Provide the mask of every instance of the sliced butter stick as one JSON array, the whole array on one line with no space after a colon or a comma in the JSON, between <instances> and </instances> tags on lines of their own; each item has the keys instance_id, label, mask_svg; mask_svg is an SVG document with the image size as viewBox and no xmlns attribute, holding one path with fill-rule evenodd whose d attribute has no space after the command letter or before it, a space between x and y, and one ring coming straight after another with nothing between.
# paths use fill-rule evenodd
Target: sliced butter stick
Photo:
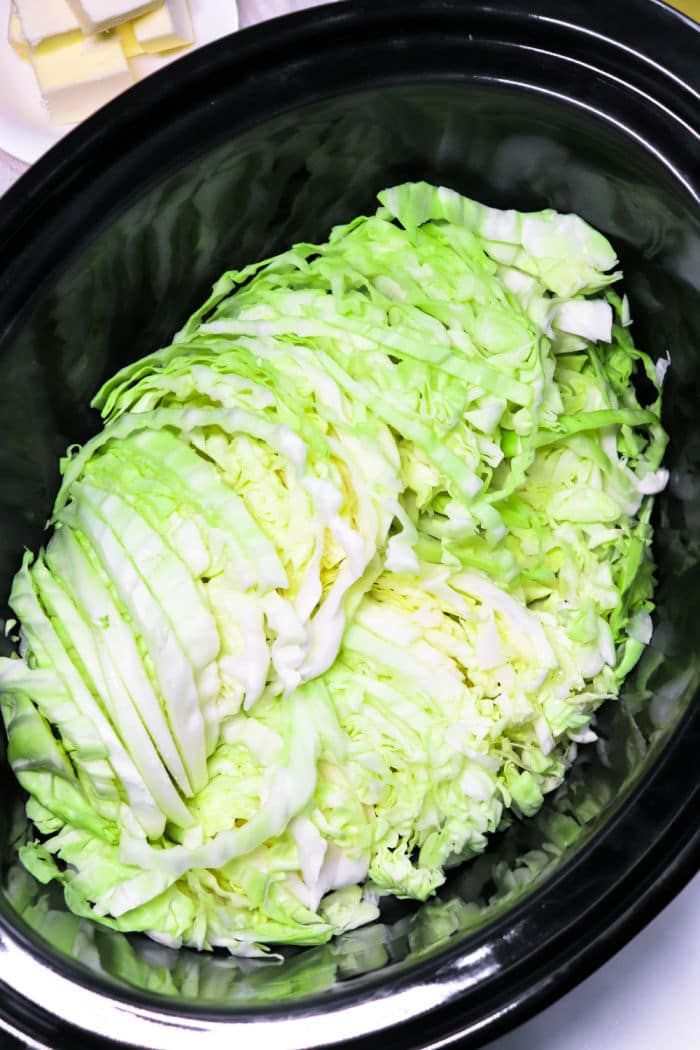
<instances>
[{"instance_id":1,"label":"sliced butter stick","mask_svg":"<svg viewBox=\"0 0 700 1050\"><path fill-rule=\"evenodd\" d=\"M158 0L70 0L70 4L77 18L81 28L85 34L92 34L106 30L153 9L158 6Z\"/></svg>"},{"instance_id":2,"label":"sliced butter stick","mask_svg":"<svg viewBox=\"0 0 700 1050\"><path fill-rule=\"evenodd\" d=\"M128 59L145 54L145 50L138 41L134 33L132 22L126 22L119 25L116 30L121 42L125 57Z\"/></svg>"},{"instance_id":3,"label":"sliced butter stick","mask_svg":"<svg viewBox=\"0 0 700 1050\"><path fill-rule=\"evenodd\" d=\"M19 17L13 5L10 9L10 17L8 29L8 40L14 51L24 60L28 60L30 53L30 47L23 34Z\"/></svg>"},{"instance_id":4,"label":"sliced butter stick","mask_svg":"<svg viewBox=\"0 0 700 1050\"><path fill-rule=\"evenodd\" d=\"M154 11L134 20L133 27L135 37L145 52L156 53L190 45L194 40L191 17L187 0L167 0Z\"/></svg>"},{"instance_id":5,"label":"sliced butter stick","mask_svg":"<svg viewBox=\"0 0 700 1050\"><path fill-rule=\"evenodd\" d=\"M22 35L29 46L35 48L44 41L78 31L80 27L78 20L67 0L15 0L14 4L21 25Z\"/></svg>"},{"instance_id":6,"label":"sliced butter stick","mask_svg":"<svg viewBox=\"0 0 700 1050\"><path fill-rule=\"evenodd\" d=\"M133 83L133 78L118 38L81 36L62 45L46 46L30 52L30 58L40 87L52 119L58 124L78 123Z\"/></svg>"}]
</instances>

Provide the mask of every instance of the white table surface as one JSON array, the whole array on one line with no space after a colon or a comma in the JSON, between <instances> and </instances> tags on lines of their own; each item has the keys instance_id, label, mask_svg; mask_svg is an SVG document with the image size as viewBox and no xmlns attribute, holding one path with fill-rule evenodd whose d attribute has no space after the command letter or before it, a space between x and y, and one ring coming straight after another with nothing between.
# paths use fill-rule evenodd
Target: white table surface
<instances>
[{"instance_id":1,"label":"white table surface","mask_svg":"<svg viewBox=\"0 0 700 1050\"><path fill-rule=\"evenodd\" d=\"M490 1044L486 1050L698 1050L700 1044L700 875L696 877L661 914L599 970L556 1003L514 1031Z\"/></svg>"},{"instance_id":2,"label":"white table surface","mask_svg":"<svg viewBox=\"0 0 700 1050\"><path fill-rule=\"evenodd\" d=\"M700 875L691 883L660 915L610 961L565 997L513 1032L490 1044L487 1050L700 1050ZM242 27L283 13L313 6L318 0L238 0ZM0 195L10 186L27 166L0 150Z\"/></svg>"}]
</instances>

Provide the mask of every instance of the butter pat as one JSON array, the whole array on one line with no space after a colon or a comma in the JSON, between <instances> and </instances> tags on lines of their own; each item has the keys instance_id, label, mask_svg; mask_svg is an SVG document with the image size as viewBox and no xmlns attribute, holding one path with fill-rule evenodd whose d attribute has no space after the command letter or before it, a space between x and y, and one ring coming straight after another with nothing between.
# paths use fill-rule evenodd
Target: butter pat
<instances>
[{"instance_id":1,"label":"butter pat","mask_svg":"<svg viewBox=\"0 0 700 1050\"><path fill-rule=\"evenodd\" d=\"M34 48L46 40L79 30L80 26L77 18L67 0L15 0L15 5L21 26L23 36L30 47Z\"/></svg>"},{"instance_id":2,"label":"butter pat","mask_svg":"<svg viewBox=\"0 0 700 1050\"><path fill-rule=\"evenodd\" d=\"M132 22L125 22L117 27L116 32L118 33L125 56L128 59L145 54L144 48L139 43L134 33Z\"/></svg>"},{"instance_id":3,"label":"butter pat","mask_svg":"<svg viewBox=\"0 0 700 1050\"><path fill-rule=\"evenodd\" d=\"M14 7L11 7L8 31L8 40L13 49L22 59L29 60L30 48L23 34L19 17Z\"/></svg>"},{"instance_id":4,"label":"butter pat","mask_svg":"<svg viewBox=\"0 0 700 1050\"><path fill-rule=\"evenodd\" d=\"M157 7L159 0L70 0L83 32L89 34L100 32L122 23Z\"/></svg>"},{"instance_id":5,"label":"butter pat","mask_svg":"<svg viewBox=\"0 0 700 1050\"><path fill-rule=\"evenodd\" d=\"M191 17L187 0L165 0L156 10L137 19L133 23L134 35L145 52L156 53L190 45L194 40Z\"/></svg>"},{"instance_id":6,"label":"butter pat","mask_svg":"<svg viewBox=\"0 0 700 1050\"><path fill-rule=\"evenodd\" d=\"M40 49L29 54L41 90L52 118L58 124L78 123L134 82L118 38L93 38L77 37L60 46Z\"/></svg>"}]
</instances>

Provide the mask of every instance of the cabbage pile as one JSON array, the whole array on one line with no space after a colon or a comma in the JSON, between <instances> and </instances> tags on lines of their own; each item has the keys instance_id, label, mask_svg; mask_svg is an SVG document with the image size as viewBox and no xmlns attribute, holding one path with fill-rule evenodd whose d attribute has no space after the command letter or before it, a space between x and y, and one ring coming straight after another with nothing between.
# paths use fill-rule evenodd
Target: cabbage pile
<instances>
[{"instance_id":1,"label":"cabbage pile","mask_svg":"<svg viewBox=\"0 0 700 1050\"><path fill-rule=\"evenodd\" d=\"M444 882L447 869L481 852L508 815L530 817L565 776L580 744L595 740L594 711L617 693L652 634L651 497L665 485L660 392L666 361L655 364L632 344L628 303L611 291L617 260L608 241L574 215L493 210L447 189L417 182L382 191L377 213L334 229L325 245L301 244L269 260L224 275L171 345L122 369L95 397L106 425L88 444L68 450L46 550L25 556L9 601L21 625L19 656L0 661L0 687L10 763L25 790L36 836L20 850L23 863L41 882L60 881L71 910L122 931L143 931L164 943L256 955L272 944L314 945L376 918L382 895L424 900ZM633 383L651 392L642 407Z\"/></svg>"}]
</instances>

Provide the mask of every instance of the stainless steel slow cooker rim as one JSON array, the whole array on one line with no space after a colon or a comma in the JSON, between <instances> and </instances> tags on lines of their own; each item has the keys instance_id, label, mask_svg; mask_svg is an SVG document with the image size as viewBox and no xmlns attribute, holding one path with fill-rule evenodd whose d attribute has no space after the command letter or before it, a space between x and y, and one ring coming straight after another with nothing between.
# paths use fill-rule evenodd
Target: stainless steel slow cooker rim
<instances>
[{"instance_id":1,"label":"stainless steel slow cooker rim","mask_svg":"<svg viewBox=\"0 0 700 1050\"><path fill-rule=\"evenodd\" d=\"M22 994L22 990L47 1004L42 984L50 979L57 994L51 996L52 1005L51 1015L80 1023L82 1017L103 1015L101 1029L106 1037L126 1039L128 1026L140 1025L139 1031L133 1034L141 1041L130 1043L135 1046L150 1045L175 1050L181 1045L190 1047L195 1032L202 1048L223 1046L224 1037L227 1046L234 1034L240 1047L267 1045L266 1038L274 1039L279 1048L319 1045L338 1040L338 1010L325 1014L319 1013L311 1017L301 1004L297 1017L284 1016L285 1008L280 1009L280 1021L288 1027L285 1035L298 1040L287 1042L279 1030L265 1029L266 1021L257 1021L254 1032L246 1032L247 1023L229 1020L219 1021L207 1017L207 1009L187 1019L183 1028L183 1018L175 1019L171 1010L154 1011L136 1003L125 1004L125 999L91 991L61 973L59 967L47 958L43 963L14 935L2 916L0 918L0 982ZM377 1026L368 1022L373 1010L384 1016L386 1024L394 1024L416 1016L425 1010L444 1005L465 991L465 982L455 978L451 985L449 975L442 984L437 980L422 983L418 978L421 968L417 967L413 972L417 980L406 989L394 990L389 994L367 998L350 1005L349 1009L363 1014L360 1033L377 1031ZM655 901L661 901L678 890L697 864L697 853L700 843L697 827L685 853L668 872L663 886L655 887ZM299 26L303 21L306 26L320 25L324 17L343 18L342 10L354 5L341 5L290 16L280 22L291 25L296 19ZM272 23L245 32L258 35L254 46L265 46L265 38L274 40L276 33L283 30L284 26ZM99 126L95 124L85 131L83 141L84 148L94 148L100 137ZM493 1035L493 1026L498 1023L498 1017L484 1018L482 1025L474 1026ZM458 1036L448 1034L430 1043L430 1047L447 1046ZM319 1036L310 1042L309 1024L317 1022ZM678 743L679 727L668 745L670 754ZM431 5L444 10L458 6L449 2ZM632 918L626 922L625 930L643 924ZM531 1008L547 999L548 992L544 989ZM524 82L513 86L536 91L537 86ZM528 907L536 902L538 894L533 894L522 907ZM569 104L574 105L579 101L565 95L559 96ZM40 176L51 179L48 157L45 172ZM34 1042L38 1046L51 1046L51 1050L57 1050L57 1044ZM295 1023L302 1040L291 1032L291 1023ZM567 863L556 877L563 876L570 869ZM634 796L649 786L649 777ZM554 6L547 0L540 0L539 6ZM435 962L454 954L447 950ZM630 798L622 803L623 808L634 804ZM522 1004L515 1004L513 1009L523 1013ZM401 7L407 9L418 5L401 3ZM562 990L566 981L564 976L557 989ZM238 44L241 49L247 45L243 38ZM656 769L664 759L663 753L658 759ZM157 1026L146 1031L145 1024ZM553 883L543 888L542 892L553 887ZM464 955L463 946L455 953ZM64 161L71 151L66 147ZM656 775L653 770L649 772L651 780ZM185 1039L189 1041L180 1043L173 1039ZM600 113L601 119L606 120L606 113ZM687 726L691 713L683 722ZM162 1036L167 1042L156 1042ZM517 908L511 915L515 921ZM361 3L356 9L369 6ZM576 865L576 856L569 863ZM654 1L653 7L662 6ZM652 903L650 911L656 910Z\"/></svg>"}]
</instances>

